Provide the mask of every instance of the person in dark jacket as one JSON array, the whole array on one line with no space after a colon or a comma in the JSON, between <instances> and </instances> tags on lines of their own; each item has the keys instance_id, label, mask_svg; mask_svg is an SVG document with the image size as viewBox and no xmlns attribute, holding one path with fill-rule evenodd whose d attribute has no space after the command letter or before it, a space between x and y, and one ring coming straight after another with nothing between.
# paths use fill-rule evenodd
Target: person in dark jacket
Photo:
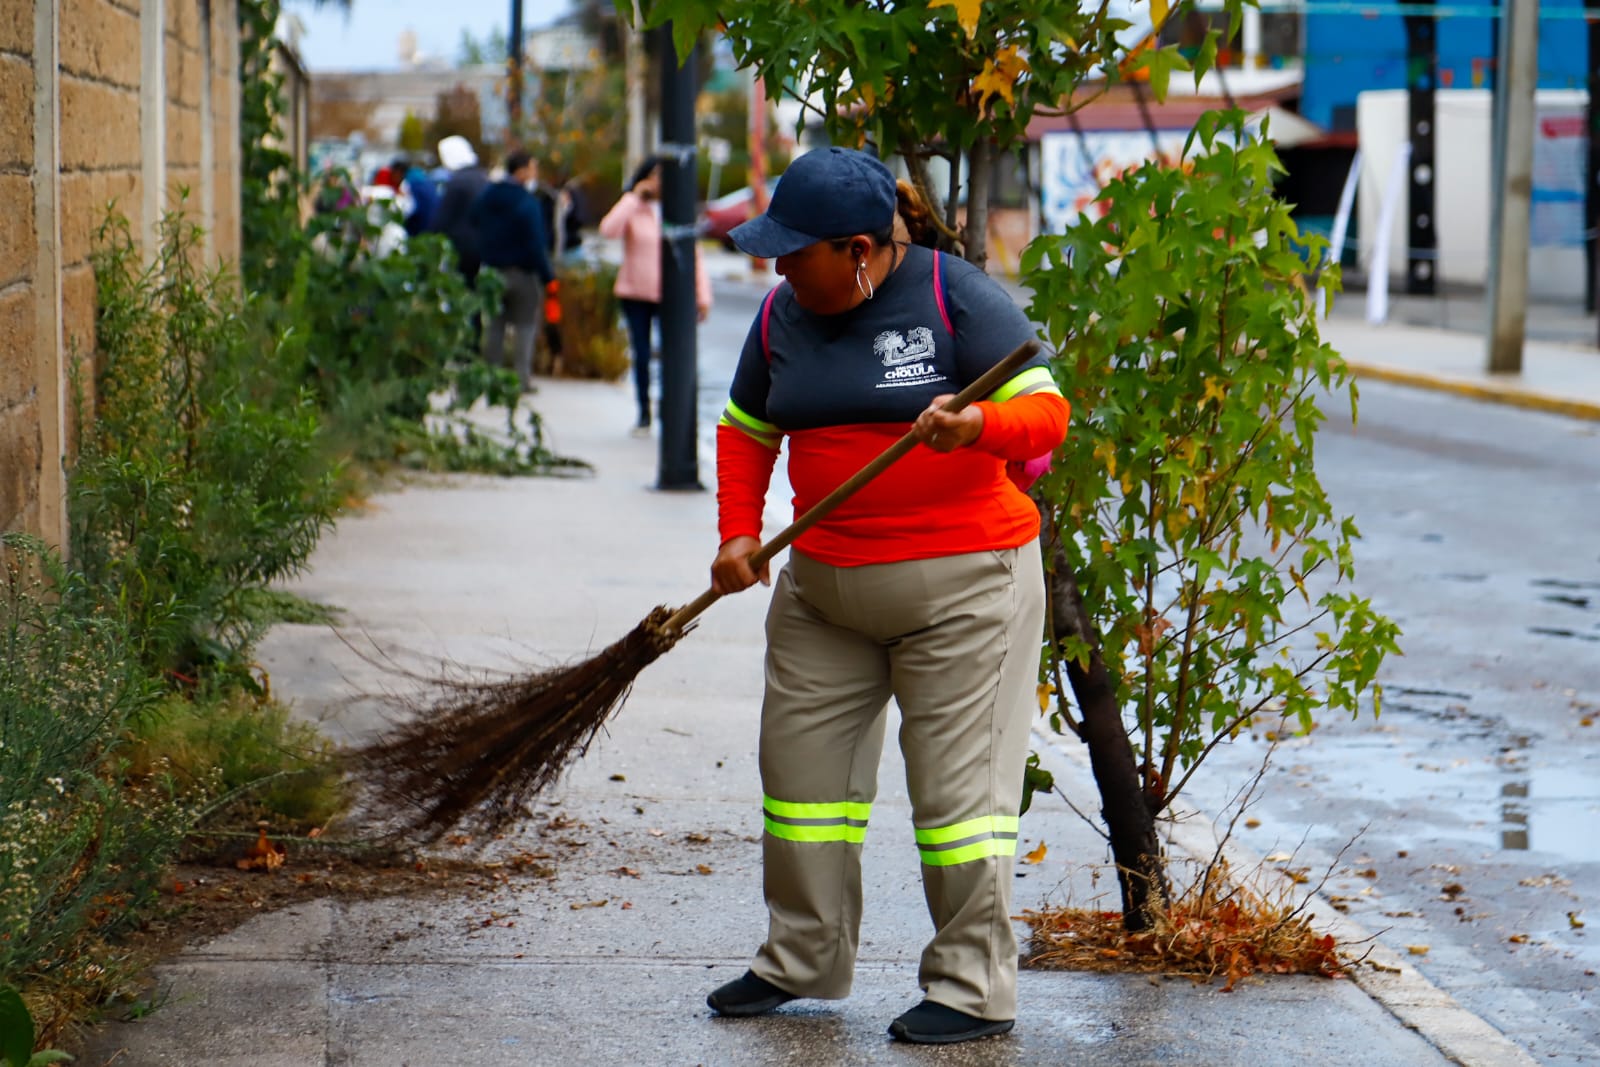
<instances>
[{"instance_id":1,"label":"person in dark jacket","mask_svg":"<svg viewBox=\"0 0 1600 1067\"><path fill-rule=\"evenodd\" d=\"M479 164L477 155L467 138L452 134L438 143L439 160L449 172L430 225L430 231L444 234L456 250L459 268L470 286L474 285L481 264L478 237L469 220L470 207L489 184L489 172Z\"/></svg>"},{"instance_id":2,"label":"person in dark jacket","mask_svg":"<svg viewBox=\"0 0 1600 1067\"><path fill-rule=\"evenodd\" d=\"M536 165L526 151L516 150L506 156L506 178L489 185L472 204L468 220L478 236L482 264L499 270L506 284L501 311L490 322L484 357L493 366L503 365L507 322L516 328L515 368L524 391L530 388L534 347L541 328L545 287L555 277L547 251L542 210L526 184L536 175Z\"/></svg>"},{"instance_id":3,"label":"person in dark jacket","mask_svg":"<svg viewBox=\"0 0 1600 1067\"><path fill-rule=\"evenodd\" d=\"M413 236L428 232L438 206L439 192L434 182L425 169L415 164L407 164L403 175L402 187L411 200L411 209L405 220L405 227L408 234Z\"/></svg>"}]
</instances>

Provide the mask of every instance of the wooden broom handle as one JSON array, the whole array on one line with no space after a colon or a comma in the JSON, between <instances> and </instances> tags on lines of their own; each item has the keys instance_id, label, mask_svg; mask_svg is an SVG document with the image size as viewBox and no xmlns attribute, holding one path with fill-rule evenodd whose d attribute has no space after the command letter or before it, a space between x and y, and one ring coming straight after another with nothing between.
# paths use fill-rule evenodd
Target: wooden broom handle
<instances>
[{"instance_id":1,"label":"wooden broom handle","mask_svg":"<svg viewBox=\"0 0 1600 1067\"><path fill-rule=\"evenodd\" d=\"M748 560L752 570L757 572L781 551L847 499L912 449L920 441L913 431L909 431L850 478L759 548ZM1030 340L1018 347L945 403L940 410L953 413L990 394L1012 377L1021 366L1036 355L1041 347L1037 341ZM678 632L724 594L708 589L693 601L681 608L666 621L663 629Z\"/></svg>"}]
</instances>

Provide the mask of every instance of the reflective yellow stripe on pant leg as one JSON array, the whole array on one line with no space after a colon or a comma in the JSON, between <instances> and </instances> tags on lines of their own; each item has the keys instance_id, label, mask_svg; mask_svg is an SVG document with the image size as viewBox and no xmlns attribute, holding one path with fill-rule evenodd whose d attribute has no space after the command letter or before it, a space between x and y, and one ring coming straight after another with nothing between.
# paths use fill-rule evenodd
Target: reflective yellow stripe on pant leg
<instances>
[{"instance_id":1,"label":"reflective yellow stripe on pant leg","mask_svg":"<svg viewBox=\"0 0 1600 1067\"><path fill-rule=\"evenodd\" d=\"M942 827L916 829L915 834L922 862L930 866L950 866L996 856L1015 856L1020 819L1015 816L985 816Z\"/></svg>"},{"instance_id":2,"label":"reflective yellow stripe on pant leg","mask_svg":"<svg viewBox=\"0 0 1600 1067\"><path fill-rule=\"evenodd\" d=\"M871 807L869 803L841 801L837 802L807 803L782 801L763 795L764 823L767 832L780 839L804 842L843 841L858 844L864 842Z\"/></svg>"}]
</instances>

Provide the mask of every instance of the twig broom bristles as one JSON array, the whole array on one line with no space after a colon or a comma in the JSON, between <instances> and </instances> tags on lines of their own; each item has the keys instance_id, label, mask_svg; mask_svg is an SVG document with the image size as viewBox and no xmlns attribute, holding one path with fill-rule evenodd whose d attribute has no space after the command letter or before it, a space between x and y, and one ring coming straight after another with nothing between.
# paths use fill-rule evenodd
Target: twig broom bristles
<instances>
[{"instance_id":1,"label":"twig broom bristles","mask_svg":"<svg viewBox=\"0 0 1600 1067\"><path fill-rule=\"evenodd\" d=\"M493 834L524 815L526 802L557 779L570 763L583 755L597 733L625 699L636 677L691 629L693 620L722 595L709 589L683 608L657 607L628 635L585 661L508 680L445 683L446 696L422 715L349 754L355 765L374 773L377 811L395 820L399 830L432 841L454 828ZM750 566L757 571L809 528L916 445L918 439L910 431L842 485L753 554ZM952 413L993 392L1039 351L1039 344L1031 341L1018 348L943 406Z\"/></svg>"}]
</instances>

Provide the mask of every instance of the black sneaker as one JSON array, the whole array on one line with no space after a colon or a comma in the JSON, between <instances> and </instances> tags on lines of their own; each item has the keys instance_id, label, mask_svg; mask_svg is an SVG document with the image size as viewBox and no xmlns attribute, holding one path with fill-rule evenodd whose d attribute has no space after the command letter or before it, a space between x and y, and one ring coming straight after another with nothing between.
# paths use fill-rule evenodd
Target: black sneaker
<instances>
[{"instance_id":1,"label":"black sneaker","mask_svg":"<svg viewBox=\"0 0 1600 1067\"><path fill-rule=\"evenodd\" d=\"M720 1015L732 1017L745 1017L763 1014L797 998L747 970L743 976L719 987L707 997L707 1005Z\"/></svg>"},{"instance_id":2,"label":"black sneaker","mask_svg":"<svg viewBox=\"0 0 1600 1067\"><path fill-rule=\"evenodd\" d=\"M969 1015L944 1005L926 999L894 1020L889 1027L889 1033L898 1040L919 1044L949 1044L1006 1033L1013 1029L1014 1020L989 1020Z\"/></svg>"}]
</instances>

